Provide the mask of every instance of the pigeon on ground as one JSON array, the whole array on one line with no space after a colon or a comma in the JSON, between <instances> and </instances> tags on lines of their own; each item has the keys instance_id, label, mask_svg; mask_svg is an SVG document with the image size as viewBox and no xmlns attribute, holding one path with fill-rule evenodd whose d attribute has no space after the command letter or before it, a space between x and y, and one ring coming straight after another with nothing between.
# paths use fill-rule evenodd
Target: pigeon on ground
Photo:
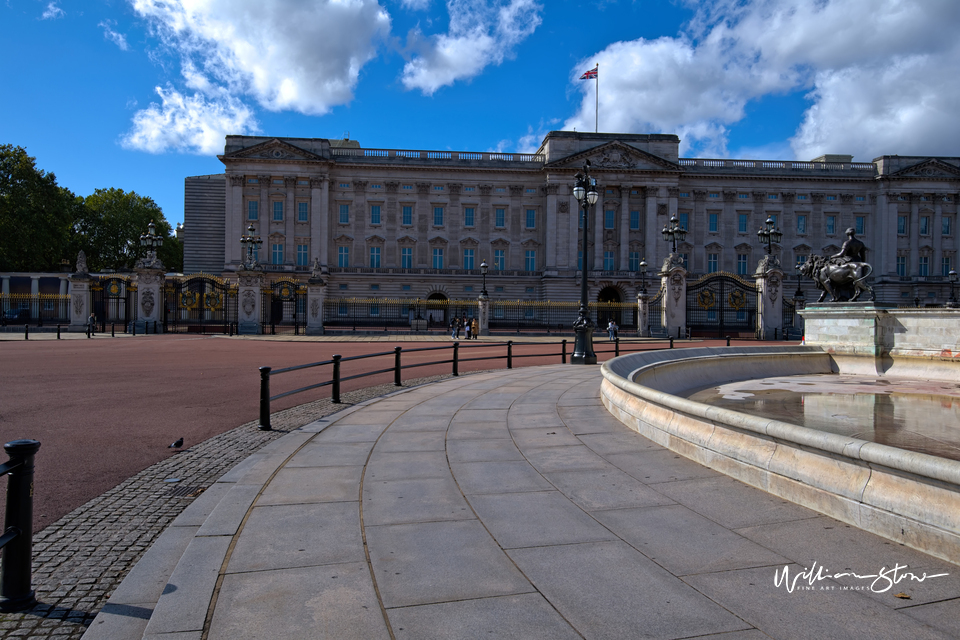
<instances>
[{"instance_id":1,"label":"pigeon on ground","mask_svg":"<svg viewBox=\"0 0 960 640\"><path fill-rule=\"evenodd\" d=\"M177 449L181 448L184 442L184 440L182 437L177 440L168 446L168 448L177 448Z\"/></svg>"}]
</instances>

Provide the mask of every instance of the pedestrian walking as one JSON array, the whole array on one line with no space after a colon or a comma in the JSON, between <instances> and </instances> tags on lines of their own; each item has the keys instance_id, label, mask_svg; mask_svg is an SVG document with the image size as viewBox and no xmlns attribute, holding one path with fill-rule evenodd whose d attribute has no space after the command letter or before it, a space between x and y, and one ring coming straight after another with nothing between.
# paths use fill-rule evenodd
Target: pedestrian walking
<instances>
[{"instance_id":1,"label":"pedestrian walking","mask_svg":"<svg viewBox=\"0 0 960 640\"><path fill-rule=\"evenodd\" d=\"M613 341L615 336L615 329L616 325L611 317L607 326L608 338L609 341Z\"/></svg>"},{"instance_id":2,"label":"pedestrian walking","mask_svg":"<svg viewBox=\"0 0 960 640\"><path fill-rule=\"evenodd\" d=\"M457 339L457 319L453 318L450 323L451 339Z\"/></svg>"},{"instance_id":3,"label":"pedestrian walking","mask_svg":"<svg viewBox=\"0 0 960 640\"><path fill-rule=\"evenodd\" d=\"M479 334L479 325L478 321L475 317L471 323L473 339L477 339Z\"/></svg>"},{"instance_id":4,"label":"pedestrian walking","mask_svg":"<svg viewBox=\"0 0 960 640\"><path fill-rule=\"evenodd\" d=\"M88 332L88 337L91 337L95 335L96 321L95 314L91 313L87 320Z\"/></svg>"},{"instance_id":5,"label":"pedestrian walking","mask_svg":"<svg viewBox=\"0 0 960 640\"><path fill-rule=\"evenodd\" d=\"M466 322L465 325L465 336L467 340L470 340L472 336L472 325L470 322Z\"/></svg>"}]
</instances>

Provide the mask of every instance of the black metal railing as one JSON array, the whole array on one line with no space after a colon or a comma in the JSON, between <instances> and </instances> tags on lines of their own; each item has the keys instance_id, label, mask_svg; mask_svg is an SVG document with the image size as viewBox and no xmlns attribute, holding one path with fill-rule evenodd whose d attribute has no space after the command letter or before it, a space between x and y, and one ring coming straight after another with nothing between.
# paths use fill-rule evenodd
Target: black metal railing
<instances>
[{"instance_id":1,"label":"black metal railing","mask_svg":"<svg viewBox=\"0 0 960 640\"><path fill-rule=\"evenodd\" d=\"M9 475L6 498L6 509L3 532L0 536L0 548L2 552L2 564L0 568L0 612L22 611L36 604L35 594L31 587L32 554L34 473L34 457L40 446L40 442L33 440L17 440L5 443L4 448L9 457L8 461L0 466L0 475Z\"/></svg>"},{"instance_id":2,"label":"black metal railing","mask_svg":"<svg viewBox=\"0 0 960 640\"><path fill-rule=\"evenodd\" d=\"M419 367L451 364L451 374L458 377L460 363L494 360L506 360L506 369L512 369L516 358L543 357L560 357L562 365L567 363L568 342L565 338L559 342L544 343L507 341L502 343L487 343L462 345L458 342L448 345L403 350L399 345L392 351L345 357L335 355L329 360L277 369L267 366L260 367L260 385L259 430L271 430L270 409L271 401L330 385L332 402L340 404L341 400L341 382L394 372L394 386L402 386L402 371ZM330 379L270 396L270 381L272 376L306 369L331 366ZM394 356L393 366L343 377L341 370L342 363L386 356ZM669 347L652 346L647 342L622 342L618 338L608 343L613 349L594 348L596 353L612 353L617 357L623 352L631 352L674 348L673 339L669 339ZM428 351L451 351L451 358L403 365L401 355ZM552 345L561 347L558 352L519 354L514 353L514 346ZM463 357L460 350L474 350L499 348L505 348L504 354Z\"/></svg>"}]
</instances>

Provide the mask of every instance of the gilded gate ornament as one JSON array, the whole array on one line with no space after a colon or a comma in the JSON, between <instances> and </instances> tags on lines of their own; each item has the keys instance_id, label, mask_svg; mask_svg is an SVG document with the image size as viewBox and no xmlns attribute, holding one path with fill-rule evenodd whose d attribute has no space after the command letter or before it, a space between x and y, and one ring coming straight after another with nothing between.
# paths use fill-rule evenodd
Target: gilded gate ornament
<instances>
[{"instance_id":1,"label":"gilded gate ornament","mask_svg":"<svg viewBox=\"0 0 960 640\"><path fill-rule=\"evenodd\" d=\"M716 298L713 292L705 288L704 290L700 291L697 297L698 305L703 309L709 309L715 306L716 302Z\"/></svg>"},{"instance_id":2,"label":"gilded gate ornament","mask_svg":"<svg viewBox=\"0 0 960 640\"><path fill-rule=\"evenodd\" d=\"M193 291L186 291L181 294L180 306L184 308L194 310L197 306L199 301L199 297L197 293Z\"/></svg>"},{"instance_id":3,"label":"gilded gate ornament","mask_svg":"<svg viewBox=\"0 0 960 640\"><path fill-rule=\"evenodd\" d=\"M745 293L738 289L736 289L730 293L728 297L728 302L730 307L738 311L744 308L747 302Z\"/></svg>"},{"instance_id":4,"label":"gilded gate ornament","mask_svg":"<svg viewBox=\"0 0 960 640\"><path fill-rule=\"evenodd\" d=\"M204 296L204 308L208 310L215 310L220 309L223 305L223 295L218 292L207 292Z\"/></svg>"}]
</instances>

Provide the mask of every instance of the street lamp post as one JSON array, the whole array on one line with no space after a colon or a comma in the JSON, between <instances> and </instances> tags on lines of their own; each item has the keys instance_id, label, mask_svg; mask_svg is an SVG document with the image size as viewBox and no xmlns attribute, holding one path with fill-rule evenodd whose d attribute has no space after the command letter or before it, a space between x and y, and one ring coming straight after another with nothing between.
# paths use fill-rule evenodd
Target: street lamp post
<instances>
[{"instance_id":1,"label":"street lamp post","mask_svg":"<svg viewBox=\"0 0 960 640\"><path fill-rule=\"evenodd\" d=\"M776 224L772 217L768 217L765 223L765 227L758 230L757 234L761 244L766 243L767 245L767 255L772 255L772 244L781 242L783 234L776 226Z\"/></svg>"},{"instance_id":2,"label":"street lamp post","mask_svg":"<svg viewBox=\"0 0 960 640\"><path fill-rule=\"evenodd\" d=\"M588 310L588 292L589 254L588 249L589 207L595 204L599 196L595 179L590 176L589 171L591 164L588 159L584 164L582 172L576 173L573 194L577 200L582 214L582 246L581 289L580 304L577 319L574 323L575 339L574 351L571 357L571 364L597 364L597 358L592 342L592 335L596 326L590 318Z\"/></svg>"},{"instance_id":3,"label":"street lamp post","mask_svg":"<svg viewBox=\"0 0 960 640\"><path fill-rule=\"evenodd\" d=\"M140 236L140 245L146 249L147 253L145 257L138 262L137 266L144 268L162 268L162 264L157 257L157 250L163 245L163 237L155 233L156 227L152 219L148 225L148 232Z\"/></svg>"},{"instance_id":4,"label":"street lamp post","mask_svg":"<svg viewBox=\"0 0 960 640\"><path fill-rule=\"evenodd\" d=\"M670 220L669 226L664 226L662 230L662 236L665 241L672 242L672 249L671 254L672 256L677 254L677 243L683 241L686 235L687 230L680 226L678 217L674 215Z\"/></svg>"},{"instance_id":5,"label":"street lamp post","mask_svg":"<svg viewBox=\"0 0 960 640\"><path fill-rule=\"evenodd\" d=\"M260 266L255 254L262 242L261 238L255 235L254 225L250 224L247 229L247 233L241 236L240 242L245 249L246 257L240 268L250 270L254 270Z\"/></svg>"},{"instance_id":6,"label":"street lamp post","mask_svg":"<svg viewBox=\"0 0 960 640\"><path fill-rule=\"evenodd\" d=\"M482 277L482 287L481 296L485 298L488 297L485 281L486 276L489 267L485 260L483 260L480 265L480 270Z\"/></svg>"},{"instance_id":7,"label":"street lamp post","mask_svg":"<svg viewBox=\"0 0 960 640\"><path fill-rule=\"evenodd\" d=\"M955 295L955 286L958 280L958 275L955 270L951 269L948 275L951 287L950 299L947 305L950 308L957 308L959 305Z\"/></svg>"},{"instance_id":8,"label":"street lamp post","mask_svg":"<svg viewBox=\"0 0 960 640\"><path fill-rule=\"evenodd\" d=\"M645 279L647 272L648 264L645 260L641 260L639 264L639 269L641 277L641 295L647 296L647 292L645 284Z\"/></svg>"}]
</instances>

